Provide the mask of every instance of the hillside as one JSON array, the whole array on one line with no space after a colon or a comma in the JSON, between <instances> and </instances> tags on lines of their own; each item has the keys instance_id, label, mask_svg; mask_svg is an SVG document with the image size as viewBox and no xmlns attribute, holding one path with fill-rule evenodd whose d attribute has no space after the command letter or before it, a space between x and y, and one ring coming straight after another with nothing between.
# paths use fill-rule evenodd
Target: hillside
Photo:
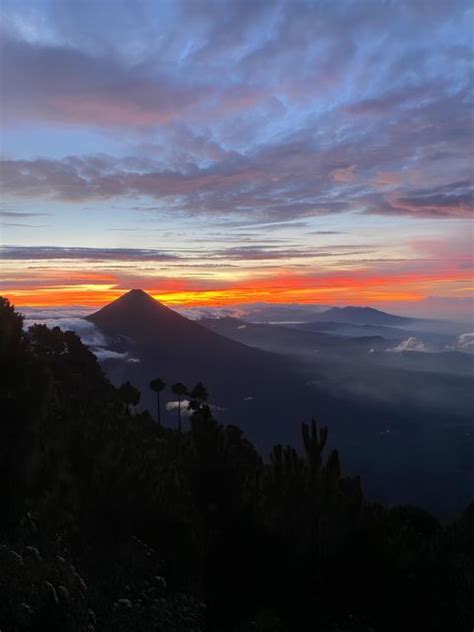
<instances>
[{"instance_id":1,"label":"hillside","mask_svg":"<svg viewBox=\"0 0 474 632\"><path fill-rule=\"evenodd\" d=\"M474 507L468 507L452 526L443 527L435 517L415 506L388 508L365 501L359 478L345 475L338 451L328 444L328 428L315 423L296 423L302 438L301 449L274 444L268 459L263 459L238 427L218 424L203 392L193 402L191 419L183 432L158 425L148 413L131 408L127 392L109 383L96 359L75 333L37 324L24 333L21 316L0 297L0 368L5 378L1 381L0 468L0 627L8 632L149 632L292 631L369 632L377 629L398 632L408 619L413 628L432 631L464 630L474 615L470 580L474 567L472 540Z\"/></svg>"}]
</instances>

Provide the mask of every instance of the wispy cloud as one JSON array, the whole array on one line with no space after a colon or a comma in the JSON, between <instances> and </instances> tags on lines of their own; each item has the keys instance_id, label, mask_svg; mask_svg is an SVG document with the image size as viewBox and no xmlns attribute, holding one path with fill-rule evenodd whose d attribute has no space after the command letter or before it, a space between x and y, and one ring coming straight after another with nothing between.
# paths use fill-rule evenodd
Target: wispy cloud
<instances>
[{"instance_id":1,"label":"wispy cloud","mask_svg":"<svg viewBox=\"0 0 474 632\"><path fill-rule=\"evenodd\" d=\"M43 228L49 226L48 224L27 224L23 223L7 222L2 222L1 226L5 227L24 228Z\"/></svg>"},{"instance_id":2,"label":"wispy cloud","mask_svg":"<svg viewBox=\"0 0 474 632\"><path fill-rule=\"evenodd\" d=\"M15 219L26 219L36 217L44 217L51 215L48 213L28 212L14 211L0 211L0 218Z\"/></svg>"},{"instance_id":3,"label":"wispy cloud","mask_svg":"<svg viewBox=\"0 0 474 632\"><path fill-rule=\"evenodd\" d=\"M109 360L116 360L128 363L138 363L139 359L135 358L126 352L118 352L109 348L109 342L102 332L92 323L84 318L88 311L83 309L67 310L48 310L26 309L23 311L25 318L25 327L28 328L35 324L44 324L50 327L59 327L65 331L69 330L74 331L96 356L100 361Z\"/></svg>"},{"instance_id":4,"label":"wispy cloud","mask_svg":"<svg viewBox=\"0 0 474 632\"><path fill-rule=\"evenodd\" d=\"M4 0L2 7L2 119L5 125L0 175L5 210L0 215L6 237L0 256L6 267L3 286L21 301L55 300L106 301L127 287L141 285L177 303L263 300L327 302L345 294L353 302L401 298L415 300L431 294L466 295L471 287L464 235L473 211L472 164L472 13L469 1L421 3L382 3L342 1L326 3L286 0L276 2L140 2L114 3L114 10L101 0L59 3ZM436 245L429 251L414 237L422 237ZM80 276L80 268L94 271L96 278ZM34 264L49 267L43 273Z\"/></svg>"},{"instance_id":5,"label":"wispy cloud","mask_svg":"<svg viewBox=\"0 0 474 632\"><path fill-rule=\"evenodd\" d=\"M114 261L153 261L157 262L175 260L179 258L178 254L171 253L167 253L151 249L115 248L93 248L69 247L26 246L0 246L0 259L9 260L42 260L46 261L57 260Z\"/></svg>"},{"instance_id":6,"label":"wispy cloud","mask_svg":"<svg viewBox=\"0 0 474 632\"><path fill-rule=\"evenodd\" d=\"M426 344L414 337L409 337L397 345L391 348L386 349L389 352L397 353L408 352L427 352Z\"/></svg>"},{"instance_id":7,"label":"wispy cloud","mask_svg":"<svg viewBox=\"0 0 474 632\"><path fill-rule=\"evenodd\" d=\"M131 151L127 158L107 152L58 158L4 159L2 168L5 192L12 197L57 199L70 202L115 199L146 198L186 213L230 214L236 212L261 221L277 221L349 211L401 215L424 218L466 217L474 208L467 184L458 183L470 175L471 136L468 63L471 31L466 2L431 6L429 21L417 2L408 6L384 5L375 10L368 3L341 2L319 11L317 4L285 1L275 4L222 3L209 11L206 3L177 2L171 15L163 15L160 3L141 4L139 13L125 7L111 23L101 3L91 2L87 12L70 3L60 11L30 12L31 25L26 29L11 6L5 8L2 85L5 119L14 126L19 123L53 126L72 125L104 134L104 147L110 146L111 129ZM417 171L427 188L416 189L409 174ZM79 28L88 19L87 39Z\"/></svg>"}]
</instances>

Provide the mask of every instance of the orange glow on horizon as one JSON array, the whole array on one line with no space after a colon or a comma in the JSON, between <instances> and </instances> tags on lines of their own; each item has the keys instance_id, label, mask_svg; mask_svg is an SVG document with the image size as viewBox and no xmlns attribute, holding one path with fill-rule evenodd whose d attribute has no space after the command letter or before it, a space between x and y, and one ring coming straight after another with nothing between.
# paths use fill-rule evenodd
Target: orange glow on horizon
<instances>
[{"instance_id":1,"label":"orange glow on horizon","mask_svg":"<svg viewBox=\"0 0 474 632\"><path fill-rule=\"evenodd\" d=\"M199 281L184 279L167 279L162 281L159 288L149 285L150 279L137 280L133 287L141 287L156 299L170 306L223 306L259 302L275 303L366 304L384 302L416 302L442 289L446 293L457 292L452 283L465 282L470 276L470 271L454 270L435 274L405 274L383 275L362 271L352 274L327 274L308 276L287 273L269 277L224 284L220 287L200 287ZM104 278L81 283L42 285L40 280L19 288L1 292L17 307L61 307L74 305L95 308L115 300L130 289L109 276Z\"/></svg>"}]
</instances>

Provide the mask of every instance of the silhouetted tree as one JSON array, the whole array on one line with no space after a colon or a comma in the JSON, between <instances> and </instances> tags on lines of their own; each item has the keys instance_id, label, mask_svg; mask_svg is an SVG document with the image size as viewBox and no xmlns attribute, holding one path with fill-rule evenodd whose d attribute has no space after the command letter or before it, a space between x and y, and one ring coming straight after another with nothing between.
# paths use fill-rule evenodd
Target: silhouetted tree
<instances>
[{"instance_id":1,"label":"silhouetted tree","mask_svg":"<svg viewBox=\"0 0 474 632\"><path fill-rule=\"evenodd\" d=\"M181 405L182 399L188 392L187 386L182 383L178 383L173 384L172 389L173 393L178 397L178 431L180 434L182 430L181 415Z\"/></svg>"},{"instance_id":2,"label":"silhouetted tree","mask_svg":"<svg viewBox=\"0 0 474 632\"><path fill-rule=\"evenodd\" d=\"M19 313L15 311L14 307L5 297L0 297L0 357L1 361L6 360L11 354L17 350L23 337L23 318Z\"/></svg>"},{"instance_id":3,"label":"silhouetted tree","mask_svg":"<svg viewBox=\"0 0 474 632\"><path fill-rule=\"evenodd\" d=\"M135 406L139 404L141 394L139 390L134 387L131 383L127 381L120 386L119 391L119 395L126 406L127 413L130 414L130 405Z\"/></svg>"},{"instance_id":4,"label":"silhouetted tree","mask_svg":"<svg viewBox=\"0 0 474 632\"><path fill-rule=\"evenodd\" d=\"M152 391L156 393L157 403L157 423L161 426L161 415L160 398L160 394L166 386L166 382L165 382L158 377L150 382L150 387Z\"/></svg>"},{"instance_id":5,"label":"silhouetted tree","mask_svg":"<svg viewBox=\"0 0 474 632\"><path fill-rule=\"evenodd\" d=\"M198 382L194 387L191 392L190 395L192 399L195 399L204 402L208 400L208 392L207 390L202 383L203 382Z\"/></svg>"},{"instance_id":6,"label":"silhouetted tree","mask_svg":"<svg viewBox=\"0 0 474 632\"><path fill-rule=\"evenodd\" d=\"M38 325L23 332L21 318L7 301L0 299L0 444L0 629L17 632L29 630L119 632L203 630L203 611L198 601L206 602L208 630L276 630L368 632L372 630L395 632L408 627L432 632L471 630L474 617L474 504L453 525L443 525L427 512L415 507L385 508L364 499L359 478L344 476L337 451L327 452L327 429L319 430L314 422L302 427L304 451L277 445L265 463L238 427L219 425L207 403L207 390L200 384L191 390L192 412L189 431L159 428L147 412L136 413L131 424L130 407L138 403L140 393L128 383L116 389L105 376L96 358L74 333ZM187 389L182 383L172 387L181 405ZM165 567L169 585L161 575Z\"/></svg>"},{"instance_id":7,"label":"silhouetted tree","mask_svg":"<svg viewBox=\"0 0 474 632\"><path fill-rule=\"evenodd\" d=\"M194 412L195 412L201 409L205 406L209 408L207 404L208 396L208 391L201 382L198 382L190 392L190 399L189 408Z\"/></svg>"}]
</instances>

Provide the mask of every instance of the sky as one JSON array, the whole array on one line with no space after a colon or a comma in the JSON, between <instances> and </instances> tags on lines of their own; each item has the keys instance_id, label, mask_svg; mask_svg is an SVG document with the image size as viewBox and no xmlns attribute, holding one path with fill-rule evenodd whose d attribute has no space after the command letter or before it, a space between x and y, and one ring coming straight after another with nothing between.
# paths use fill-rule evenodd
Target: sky
<instances>
[{"instance_id":1,"label":"sky","mask_svg":"<svg viewBox=\"0 0 474 632\"><path fill-rule=\"evenodd\" d=\"M169 305L229 305L256 302L406 306L436 297L443 303L472 298L473 204L473 140L472 76L474 13L472 3L459 0L271 1L1 0L0 62L1 126L0 291L19 306L96 306L112 300L130 288L141 287Z\"/></svg>"}]
</instances>

